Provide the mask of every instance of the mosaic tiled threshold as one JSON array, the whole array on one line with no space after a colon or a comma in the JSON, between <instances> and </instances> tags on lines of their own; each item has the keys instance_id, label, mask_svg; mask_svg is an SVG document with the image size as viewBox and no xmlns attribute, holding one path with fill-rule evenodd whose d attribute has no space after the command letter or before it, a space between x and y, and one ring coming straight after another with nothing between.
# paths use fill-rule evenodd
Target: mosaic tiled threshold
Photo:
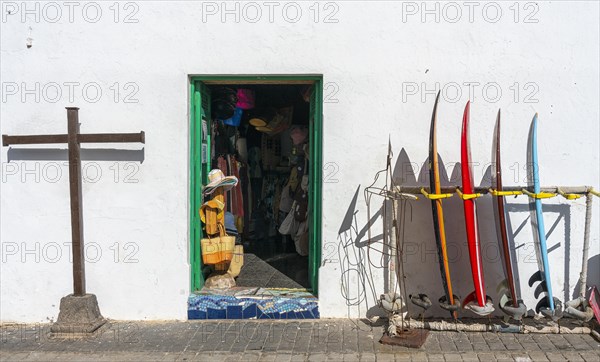
<instances>
[{"instance_id":1,"label":"mosaic tiled threshold","mask_svg":"<svg viewBox=\"0 0 600 362\"><path fill-rule=\"evenodd\" d=\"M287 289L244 287L237 287L226 290L203 288L200 292L190 295L188 302L188 319L314 319L319 318L318 299L305 289Z\"/></svg>"}]
</instances>

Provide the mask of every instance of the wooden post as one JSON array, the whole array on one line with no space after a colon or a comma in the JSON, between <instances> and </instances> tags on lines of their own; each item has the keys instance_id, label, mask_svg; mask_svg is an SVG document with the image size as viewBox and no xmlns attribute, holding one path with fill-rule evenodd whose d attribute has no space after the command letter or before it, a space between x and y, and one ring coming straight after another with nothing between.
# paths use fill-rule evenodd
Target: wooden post
<instances>
[{"instance_id":1,"label":"wooden post","mask_svg":"<svg viewBox=\"0 0 600 362\"><path fill-rule=\"evenodd\" d=\"M73 268L73 285L74 295L80 296L86 294L85 270L84 255L84 242L82 212L82 186L81 167L80 146L78 138L79 134L79 125L78 112L79 108L75 107L67 107L68 129L69 178L70 184L70 199L71 217Z\"/></svg>"}]
</instances>

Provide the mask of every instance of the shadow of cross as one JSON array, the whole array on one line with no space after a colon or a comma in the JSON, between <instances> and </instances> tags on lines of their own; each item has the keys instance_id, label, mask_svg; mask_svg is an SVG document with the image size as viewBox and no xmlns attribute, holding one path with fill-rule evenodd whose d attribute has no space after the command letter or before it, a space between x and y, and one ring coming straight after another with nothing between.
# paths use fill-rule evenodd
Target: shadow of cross
<instances>
[{"instance_id":1,"label":"shadow of cross","mask_svg":"<svg viewBox=\"0 0 600 362\"><path fill-rule=\"evenodd\" d=\"M68 151L69 173L72 240L73 270L73 288L75 296L82 296L86 294L86 287L84 257L84 246L82 208L82 188L80 143L121 143L136 142L145 143L145 135L143 131L136 133L114 133L80 134L78 113L79 107L67 107L68 134L38 135L2 135L3 146L19 144L45 144L68 143Z\"/></svg>"}]
</instances>

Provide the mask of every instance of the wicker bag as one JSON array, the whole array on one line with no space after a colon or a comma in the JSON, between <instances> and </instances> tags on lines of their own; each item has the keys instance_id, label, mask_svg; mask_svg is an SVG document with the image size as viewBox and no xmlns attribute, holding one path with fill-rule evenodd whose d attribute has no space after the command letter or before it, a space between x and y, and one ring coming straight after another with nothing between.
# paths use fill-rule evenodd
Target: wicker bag
<instances>
[{"instance_id":1,"label":"wicker bag","mask_svg":"<svg viewBox=\"0 0 600 362\"><path fill-rule=\"evenodd\" d=\"M211 238L210 236L201 240L202 259L204 264L217 264L233 260L233 258L235 243L235 237L227 235L222 225L223 224L218 224L220 232L218 236Z\"/></svg>"}]
</instances>

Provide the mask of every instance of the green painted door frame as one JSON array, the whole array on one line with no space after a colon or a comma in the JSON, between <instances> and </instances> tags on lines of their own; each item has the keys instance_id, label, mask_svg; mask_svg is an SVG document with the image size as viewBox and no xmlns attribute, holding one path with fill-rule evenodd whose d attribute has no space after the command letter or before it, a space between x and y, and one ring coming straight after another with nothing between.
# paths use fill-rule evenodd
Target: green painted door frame
<instances>
[{"instance_id":1,"label":"green painted door frame","mask_svg":"<svg viewBox=\"0 0 600 362\"><path fill-rule=\"evenodd\" d=\"M204 286L204 280L200 244L202 236L202 227L198 212L202 202L201 188L206 184L208 173L211 169L210 156L202 152L210 150L210 136L204 133L210 129L210 91L205 83L216 84L313 84L313 89L310 101L309 143L310 147L309 155L310 159L309 184L309 280L313 294L318 295L318 273L321 262L322 246L321 242L322 228L322 139L323 127L322 123L323 89L322 75L198 75L190 77L190 107L189 128L190 132L189 145L189 191L190 209L189 228L191 279L191 291L196 292Z\"/></svg>"}]
</instances>

